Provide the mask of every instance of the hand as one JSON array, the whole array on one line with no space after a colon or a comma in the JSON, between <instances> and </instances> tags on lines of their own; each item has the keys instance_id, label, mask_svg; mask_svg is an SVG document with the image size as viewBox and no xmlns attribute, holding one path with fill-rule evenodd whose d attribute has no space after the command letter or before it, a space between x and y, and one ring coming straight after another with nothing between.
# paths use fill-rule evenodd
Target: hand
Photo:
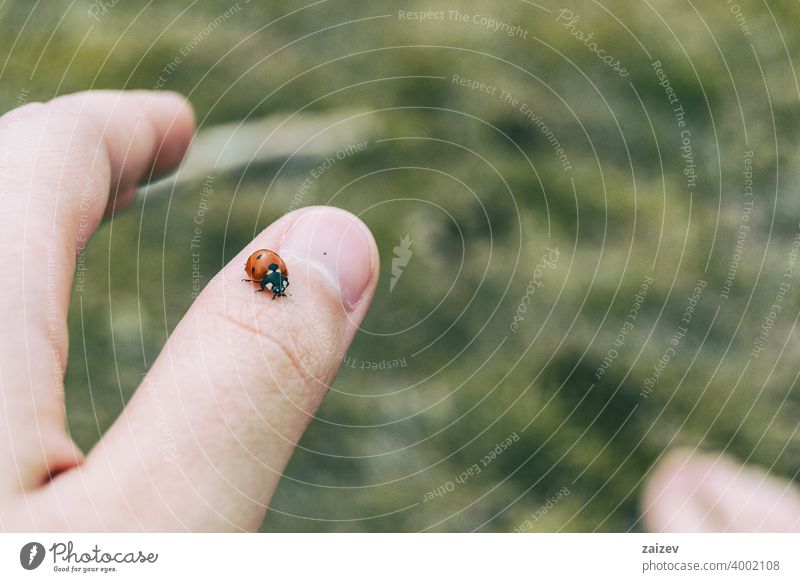
<instances>
[{"instance_id":1,"label":"hand","mask_svg":"<svg viewBox=\"0 0 800 582\"><path fill-rule=\"evenodd\" d=\"M675 451L659 464L651 477L645 490L643 506L645 522L651 532L800 532L800 493L791 483L771 476L763 470L738 464L725 456L694 453L690 451Z\"/></svg>"},{"instance_id":2,"label":"hand","mask_svg":"<svg viewBox=\"0 0 800 582\"><path fill-rule=\"evenodd\" d=\"M173 169L184 156L194 129L193 113L183 98L172 93L120 92L88 92L24 106L0 117L0 254L4 273L0 299L0 400L0 530L11 531L188 531L257 530L288 459L324 395L371 301L378 275L378 254L368 229L350 213L330 208L308 208L285 215L265 230L209 283L172 335L121 416L85 458L65 432L63 382L67 353L67 313L77 252L111 208L120 209L132 200L138 180ZM258 248L274 248L288 264L291 296L274 301L241 280L246 257Z\"/></svg>"}]
</instances>

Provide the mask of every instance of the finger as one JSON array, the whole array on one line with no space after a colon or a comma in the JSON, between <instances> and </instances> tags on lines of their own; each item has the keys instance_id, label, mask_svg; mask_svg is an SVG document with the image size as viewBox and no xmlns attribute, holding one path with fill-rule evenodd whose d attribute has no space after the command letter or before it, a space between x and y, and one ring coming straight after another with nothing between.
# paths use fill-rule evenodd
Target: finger
<instances>
[{"instance_id":1,"label":"finger","mask_svg":"<svg viewBox=\"0 0 800 582\"><path fill-rule=\"evenodd\" d=\"M659 464L648 480L643 500L643 511L645 522L649 530L655 532L800 532L800 492L787 481L773 477L759 468L741 465L723 455L695 454L689 451L679 451L671 454Z\"/></svg>"},{"instance_id":2,"label":"finger","mask_svg":"<svg viewBox=\"0 0 800 582\"><path fill-rule=\"evenodd\" d=\"M51 474L75 464L80 456L64 432L62 382L67 353L66 317L77 251L85 245L103 216L112 186L128 193L140 177L175 164L188 144L193 125L192 113L183 98L168 93L151 100L148 93L90 92L57 98L50 102L27 105L0 117L0 263L4 268L4 282L0 304L0 320L9 332L0 335L0 398L3 408L0 431L0 493L40 485Z\"/></svg>"},{"instance_id":3,"label":"finger","mask_svg":"<svg viewBox=\"0 0 800 582\"><path fill-rule=\"evenodd\" d=\"M59 499L83 499L103 508L104 521L80 527L118 529L137 527L147 530L254 530L260 526L270 497L295 446L329 386L373 296L378 274L378 252L369 230L354 215L332 208L309 208L286 215L263 232L210 282L173 334L126 410L80 468L55 480L50 503L57 507ZM254 284L242 282L247 256L260 247L276 250L287 263L291 296L274 300L266 293L256 293ZM79 523L85 511L73 517Z\"/></svg>"},{"instance_id":4,"label":"finger","mask_svg":"<svg viewBox=\"0 0 800 582\"><path fill-rule=\"evenodd\" d=\"M194 117L192 109L182 95L170 92L158 93L147 91L93 91L66 95L55 99L52 103L80 118L90 112L91 118L103 135L110 163L110 194L106 207L107 212L115 207L122 208L132 200L137 184L148 179L156 178L174 169L183 159L194 132Z\"/></svg>"}]
</instances>

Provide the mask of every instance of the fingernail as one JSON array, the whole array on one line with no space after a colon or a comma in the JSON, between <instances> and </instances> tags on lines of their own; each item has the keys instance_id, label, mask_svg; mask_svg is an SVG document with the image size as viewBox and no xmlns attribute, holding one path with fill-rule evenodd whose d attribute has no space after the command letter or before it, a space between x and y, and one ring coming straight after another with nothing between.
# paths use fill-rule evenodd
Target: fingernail
<instances>
[{"instance_id":1,"label":"fingernail","mask_svg":"<svg viewBox=\"0 0 800 582\"><path fill-rule=\"evenodd\" d=\"M324 273L338 291L345 306L349 312L357 305L363 296L372 277L374 256L374 242L371 234L363 222L348 212L330 207L320 207L302 211L302 215L293 223L281 244L281 254L295 257L306 263L314 266Z\"/></svg>"}]
</instances>

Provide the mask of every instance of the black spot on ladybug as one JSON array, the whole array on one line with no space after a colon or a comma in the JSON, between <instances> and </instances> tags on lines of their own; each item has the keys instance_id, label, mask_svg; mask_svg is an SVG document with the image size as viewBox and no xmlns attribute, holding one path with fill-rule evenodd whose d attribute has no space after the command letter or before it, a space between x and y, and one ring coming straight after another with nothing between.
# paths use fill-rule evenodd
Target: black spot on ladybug
<instances>
[{"instance_id":1,"label":"black spot on ladybug","mask_svg":"<svg viewBox=\"0 0 800 582\"><path fill-rule=\"evenodd\" d=\"M255 266L251 267L251 273L254 274L255 272L255 267L253 267Z\"/></svg>"},{"instance_id":2,"label":"black spot on ladybug","mask_svg":"<svg viewBox=\"0 0 800 582\"><path fill-rule=\"evenodd\" d=\"M262 258L263 254L259 254L256 258L258 260L260 260Z\"/></svg>"}]
</instances>

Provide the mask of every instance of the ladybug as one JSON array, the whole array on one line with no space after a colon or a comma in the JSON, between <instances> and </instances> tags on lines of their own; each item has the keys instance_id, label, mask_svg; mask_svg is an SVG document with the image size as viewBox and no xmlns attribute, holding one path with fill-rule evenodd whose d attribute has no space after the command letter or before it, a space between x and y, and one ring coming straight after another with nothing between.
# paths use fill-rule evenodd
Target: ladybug
<instances>
[{"instance_id":1,"label":"ladybug","mask_svg":"<svg viewBox=\"0 0 800 582\"><path fill-rule=\"evenodd\" d=\"M261 288L256 292L271 291L273 294L273 300L277 297L286 297L285 291L289 284L288 275L288 271L284 262L278 254L271 250L267 249L261 249L254 252L248 259L245 266L245 271L250 278L242 281L259 283Z\"/></svg>"}]
</instances>

